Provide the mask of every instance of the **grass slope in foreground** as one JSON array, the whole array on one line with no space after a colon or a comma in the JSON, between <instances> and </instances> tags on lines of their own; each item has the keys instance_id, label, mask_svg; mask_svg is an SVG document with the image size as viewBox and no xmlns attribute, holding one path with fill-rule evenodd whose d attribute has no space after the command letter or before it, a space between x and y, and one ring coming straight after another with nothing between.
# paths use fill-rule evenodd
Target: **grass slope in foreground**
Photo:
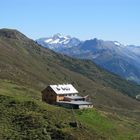
<instances>
[{"instance_id":1,"label":"grass slope in foreground","mask_svg":"<svg viewBox=\"0 0 140 140\"><path fill-rule=\"evenodd\" d=\"M111 113L100 111L95 109L85 110L76 110L75 112L77 120L79 123L79 128L70 127L69 123L74 120L73 118L71 110L66 109L54 106L52 106L42 102L41 99L40 92L29 88L17 85L5 80L6 81L0 80L0 135L0 139L4 140L9 139L14 140L25 139L54 140L59 140L57 139L66 140L89 140L93 139L98 140L109 140L107 139L115 140L136 140L140 139L140 133L139 135L140 126L140 121L138 120Z\"/></svg>"}]
</instances>

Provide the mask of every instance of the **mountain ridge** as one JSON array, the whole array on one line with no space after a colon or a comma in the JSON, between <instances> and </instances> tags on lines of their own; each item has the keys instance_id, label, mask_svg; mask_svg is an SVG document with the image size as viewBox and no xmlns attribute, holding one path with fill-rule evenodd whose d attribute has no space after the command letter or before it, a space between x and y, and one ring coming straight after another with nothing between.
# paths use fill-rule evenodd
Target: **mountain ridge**
<instances>
[{"instance_id":1,"label":"mountain ridge","mask_svg":"<svg viewBox=\"0 0 140 140\"><path fill-rule=\"evenodd\" d=\"M17 30L15 29L11 29L4 28L0 29L0 36L5 38L14 39L20 39L18 40L22 39L26 39L27 37L23 34Z\"/></svg>"}]
</instances>

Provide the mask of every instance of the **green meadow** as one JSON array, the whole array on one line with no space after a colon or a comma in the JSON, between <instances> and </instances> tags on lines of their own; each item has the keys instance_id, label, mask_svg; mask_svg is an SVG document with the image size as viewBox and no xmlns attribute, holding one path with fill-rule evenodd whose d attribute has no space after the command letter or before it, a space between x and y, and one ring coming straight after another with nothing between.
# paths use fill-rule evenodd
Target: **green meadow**
<instances>
[{"instance_id":1,"label":"green meadow","mask_svg":"<svg viewBox=\"0 0 140 140\"><path fill-rule=\"evenodd\" d=\"M30 88L17 85L6 80L4 81L1 80L0 83L0 124L0 139L9 139L13 140L26 139L40 139L38 140L65 139L71 140L76 139L80 140L83 139L95 139L99 140L103 139L108 140L108 139L113 140L138 140L140 137L139 129L140 131L140 121L130 118L124 116L102 111L100 111L96 108L84 110L74 110L75 114L75 118L73 115L71 110L55 106L49 105L41 101L41 94L40 92ZM78 127L72 127L69 123L74 121L78 121Z\"/></svg>"}]
</instances>

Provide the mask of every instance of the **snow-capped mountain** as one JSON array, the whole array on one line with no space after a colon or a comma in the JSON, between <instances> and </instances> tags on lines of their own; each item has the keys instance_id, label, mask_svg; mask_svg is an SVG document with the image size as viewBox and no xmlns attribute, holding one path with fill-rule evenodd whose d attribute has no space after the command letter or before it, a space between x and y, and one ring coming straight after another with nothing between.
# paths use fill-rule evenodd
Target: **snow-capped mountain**
<instances>
[{"instance_id":1,"label":"snow-capped mountain","mask_svg":"<svg viewBox=\"0 0 140 140\"><path fill-rule=\"evenodd\" d=\"M65 54L69 56L70 56L82 59L86 59L94 61L97 64L106 69L123 77L129 80L135 81L136 82L140 84L140 47L138 46L130 45L126 46L122 44L117 41L108 41L100 40L96 38L90 40L80 41L80 40L76 38L72 38L69 36L63 36L59 34L57 34L52 37L46 38L41 39L37 40L38 43L57 52Z\"/></svg>"},{"instance_id":2,"label":"snow-capped mountain","mask_svg":"<svg viewBox=\"0 0 140 140\"><path fill-rule=\"evenodd\" d=\"M58 33L58 34L53 35L55 36L45 38L41 38L35 41L37 41L40 45L44 45L43 46L56 51L60 51L66 48L71 48L71 47L79 45L81 42L79 39L71 37L72 36L64 36Z\"/></svg>"}]
</instances>

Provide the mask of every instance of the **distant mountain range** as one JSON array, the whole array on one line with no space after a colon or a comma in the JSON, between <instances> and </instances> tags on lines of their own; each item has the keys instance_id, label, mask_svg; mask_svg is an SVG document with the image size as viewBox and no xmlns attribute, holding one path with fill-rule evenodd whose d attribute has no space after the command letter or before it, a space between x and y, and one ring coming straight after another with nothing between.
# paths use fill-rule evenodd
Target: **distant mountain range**
<instances>
[{"instance_id":1,"label":"distant mountain range","mask_svg":"<svg viewBox=\"0 0 140 140\"><path fill-rule=\"evenodd\" d=\"M45 47L53 50L57 52L65 54L69 56L78 58L83 59L88 59L93 61L100 66L106 69L127 79L128 80L134 81L140 84L140 46L130 45L125 46L117 41L108 41L100 40L96 38L89 40L82 41L77 38L68 36L62 36L61 34L57 34L52 37L43 38L36 40L38 44L39 44Z\"/></svg>"}]
</instances>

